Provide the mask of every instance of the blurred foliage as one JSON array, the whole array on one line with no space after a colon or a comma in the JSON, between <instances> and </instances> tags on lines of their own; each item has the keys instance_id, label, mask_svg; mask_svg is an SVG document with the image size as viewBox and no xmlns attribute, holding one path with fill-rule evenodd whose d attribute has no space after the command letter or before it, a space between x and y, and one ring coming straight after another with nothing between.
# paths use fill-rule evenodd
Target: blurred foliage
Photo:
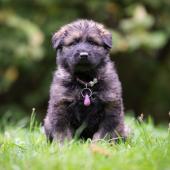
<instances>
[{"instance_id":1,"label":"blurred foliage","mask_svg":"<svg viewBox=\"0 0 170 170\"><path fill-rule=\"evenodd\" d=\"M38 111L42 113L41 118L45 114L47 106L49 87L52 77L52 73L55 68L55 52L51 46L51 35L63 25L76 19L81 18L93 19L106 25L112 31L113 41L112 58L116 62L118 71L123 85L125 108L127 110L133 110L137 115L144 111L144 114L151 114L158 121L167 119L170 108L170 40L170 24L169 19L170 1L166 0L125 0L121 1L117 0L89 0L85 1L77 0L72 0L68 1L64 0L0 0L0 114L11 112L19 117L31 112L31 107L36 107Z\"/></svg>"}]
</instances>

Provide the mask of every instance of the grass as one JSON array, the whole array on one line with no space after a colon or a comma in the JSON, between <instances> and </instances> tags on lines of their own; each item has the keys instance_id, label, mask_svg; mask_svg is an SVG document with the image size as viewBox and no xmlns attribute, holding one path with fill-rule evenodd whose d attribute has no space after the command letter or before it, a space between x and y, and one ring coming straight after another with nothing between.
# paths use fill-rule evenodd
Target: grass
<instances>
[{"instance_id":1,"label":"grass","mask_svg":"<svg viewBox=\"0 0 170 170\"><path fill-rule=\"evenodd\" d=\"M95 144L90 141L73 141L65 143L62 147L56 143L51 144L47 143L44 135L41 126L34 122L36 117L32 116L29 128L23 127L23 121L15 125L6 124L3 131L0 132L0 170L111 170L109 169L118 170L170 170L170 132L168 128L154 127L151 121L140 124L132 118L128 118L127 122L131 127L133 131L133 134L126 143L115 144L111 144L107 141L102 140Z\"/></svg>"}]
</instances>

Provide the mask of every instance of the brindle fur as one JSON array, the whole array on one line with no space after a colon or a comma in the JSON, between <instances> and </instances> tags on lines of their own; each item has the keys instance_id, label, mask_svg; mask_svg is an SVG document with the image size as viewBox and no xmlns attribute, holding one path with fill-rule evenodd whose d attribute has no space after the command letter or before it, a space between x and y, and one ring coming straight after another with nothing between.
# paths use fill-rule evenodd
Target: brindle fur
<instances>
[{"instance_id":1,"label":"brindle fur","mask_svg":"<svg viewBox=\"0 0 170 170\"><path fill-rule=\"evenodd\" d=\"M112 38L111 33L100 24L90 20L78 20L61 28L59 31L54 34L52 38L53 46L57 52L57 59L58 67L54 74L50 92L50 98L44 126L46 135L48 139L62 142L65 140L71 140L77 133L80 137L85 139L90 138L93 140L101 139L107 137L110 139L114 139L118 137L125 137L124 118L124 114L122 98L121 85L113 63L111 61L109 57L109 52L112 46ZM85 87L80 82L76 81L76 77L78 77L84 81L91 81L95 76L98 80L98 83L91 88L94 93L93 97L91 100L91 105L87 107L83 105L83 98L81 95L81 90ZM89 63L86 67L79 65L78 54L82 51L89 52Z\"/></svg>"}]
</instances>

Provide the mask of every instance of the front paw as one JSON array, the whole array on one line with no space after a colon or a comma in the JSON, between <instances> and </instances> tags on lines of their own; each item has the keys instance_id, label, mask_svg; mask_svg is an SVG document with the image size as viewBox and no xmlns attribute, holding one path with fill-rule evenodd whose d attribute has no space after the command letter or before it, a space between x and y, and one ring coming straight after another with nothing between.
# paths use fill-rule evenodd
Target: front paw
<instances>
[{"instance_id":1,"label":"front paw","mask_svg":"<svg viewBox=\"0 0 170 170\"><path fill-rule=\"evenodd\" d=\"M72 134L70 130L68 129L62 132L55 132L53 135L53 141L58 143L63 144L65 142L71 141L72 139Z\"/></svg>"},{"instance_id":2,"label":"front paw","mask_svg":"<svg viewBox=\"0 0 170 170\"><path fill-rule=\"evenodd\" d=\"M100 140L101 138L101 134L98 132L96 132L93 136L92 141L96 142Z\"/></svg>"},{"instance_id":3,"label":"front paw","mask_svg":"<svg viewBox=\"0 0 170 170\"><path fill-rule=\"evenodd\" d=\"M115 142L123 138L124 137L121 137L117 132L116 134L116 130L109 132L111 131L107 132L109 131L99 130L101 131L97 131L93 136L92 141L96 142L102 139L106 140L107 141L114 141Z\"/></svg>"}]
</instances>

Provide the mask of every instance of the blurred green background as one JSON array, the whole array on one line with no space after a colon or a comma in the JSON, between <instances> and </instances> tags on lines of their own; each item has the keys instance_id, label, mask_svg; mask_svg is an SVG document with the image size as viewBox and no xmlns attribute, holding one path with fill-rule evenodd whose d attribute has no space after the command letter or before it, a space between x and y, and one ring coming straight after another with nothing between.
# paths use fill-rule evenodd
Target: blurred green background
<instances>
[{"instance_id":1,"label":"blurred green background","mask_svg":"<svg viewBox=\"0 0 170 170\"><path fill-rule=\"evenodd\" d=\"M104 24L112 31L113 37L113 48L111 52L111 57L116 63L117 68L123 87L123 93L125 108L126 112L132 112L137 116L141 114L150 115L154 118L155 122L163 122L168 121L168 113L170 110L170 0L164 0L90 0L72 0L68 1L64 0L0 0L0 119L5 116L10 119L12 118L17 120L30 115L33 107L35 107L39 118L42 120L46 112L47 107L50 83L52 79L52 74L56 67L55 52L52 48L51 43L51 38L52 34L63 25L77 19L82 18L92 19Z\"/></svg>"}]
</instances>

